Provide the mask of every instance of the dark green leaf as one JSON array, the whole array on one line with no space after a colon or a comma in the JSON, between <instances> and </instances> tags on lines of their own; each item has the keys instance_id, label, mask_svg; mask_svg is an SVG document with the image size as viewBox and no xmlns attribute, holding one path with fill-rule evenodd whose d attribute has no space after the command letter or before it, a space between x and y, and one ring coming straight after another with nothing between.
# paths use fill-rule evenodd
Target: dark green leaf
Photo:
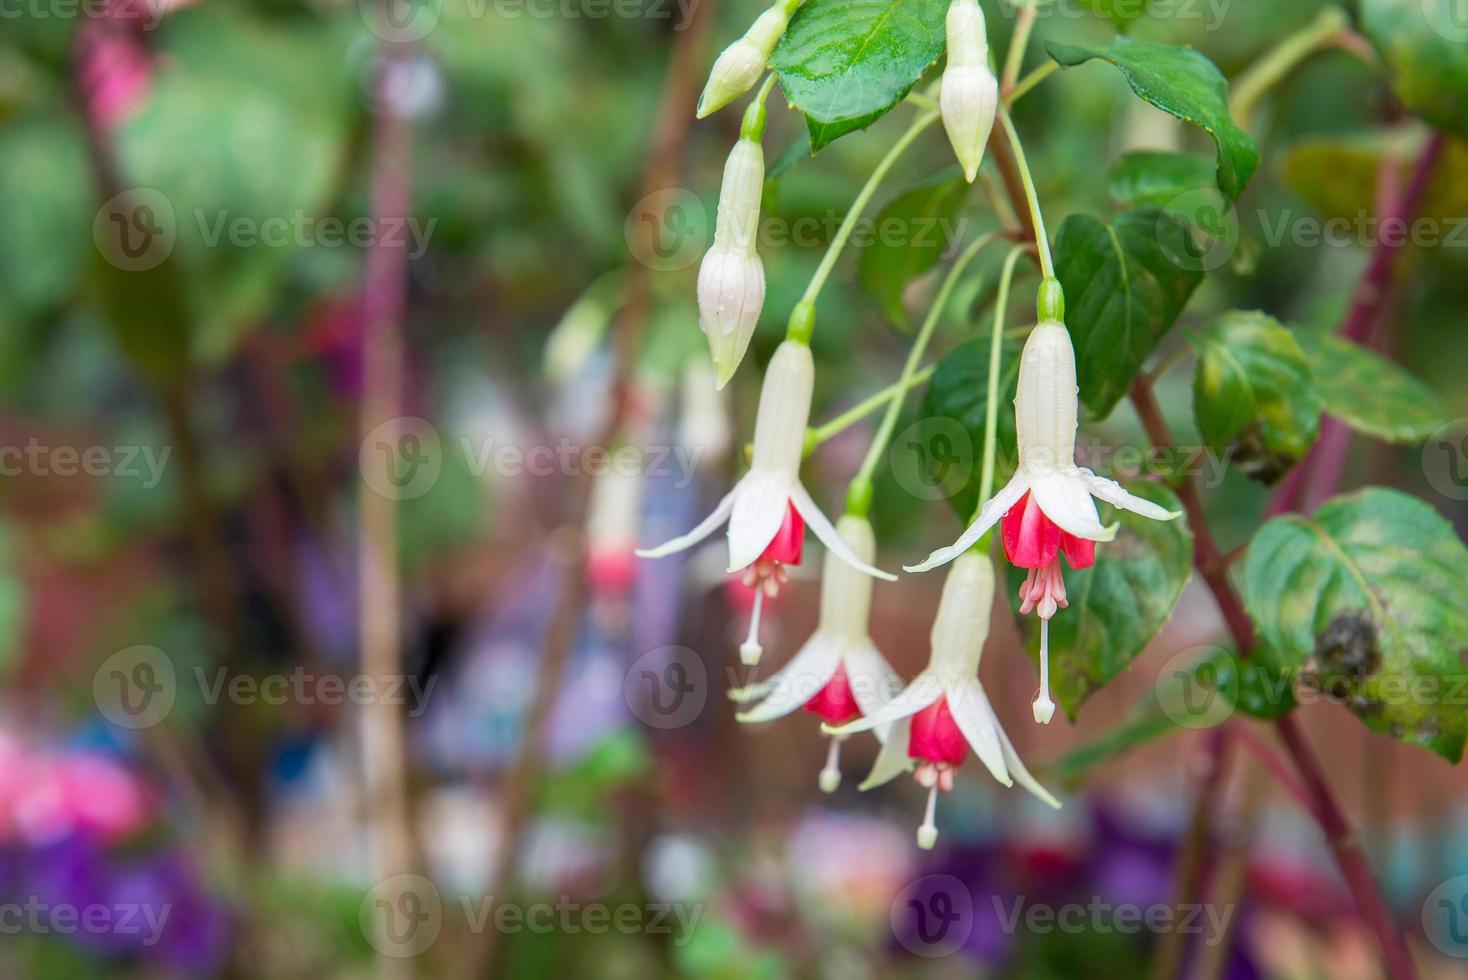
<instances>
[{"instance_id":1,"label":"dark green leaf","mask_svg":"<svg viewBox=\"0 0 1468 980\"><path fill-rule=\"evenodd\" d=\"M771 60L789 101L805 115L815 153L843 134L867 127L896 105L944 51L947 3L943 0L809 0L796 11Z\"/></svg>"},{"instance_id":2,"label":"dark green leaf","mask_svg":"<svg viewBox=\"0 0 1468 980\"><path fill-rule=\"evenodd\" d=\"M1468 136L1468 19L1459 0L1361 0L1361 27L1381 54L1397 96L1408 107L1440 129Z\"/></svg>"},{"instance_id":3,"label":"dark green leaf","mask_svg":"<svg viewBox=\"0 0 1468 980\"><path fill-rule=\"evenodd\" d=\"M1112 46L1100 47L1070 45L1047 42L1046 47L1052 58L1063 67L1072 67L1097 57L1118 67L1135 93L1146 101L1179 119L1198 125L1212 136L1218 148L1217 185L1236 200L1259 164L1258 150L1251 137L1234 123L1229 113L1227 81L1212 62L1191 47L1155 44L1121 37Z\"/></svg>"},{"instance_id":4,"label":"dark green leaf","mask_svg":"<svg viewBox=\"0 0 1468 980\"><path fill-rule=\"evenodd\" d=\"M953 221L965 198L968 187L959 168L955 167L896 196L878 214L873 223L872 241L860 252L859 279L864 288L894 324L904 329L910 327L902 297L908 283L932 269L955 239Z\"/></svg>"},{"instance_id":5,"label":"dark green leaf","mask_svg":"<svg viewBox=\"0 0 1468 980\"><path fill-rule=\"evenodd\" d=\"M922 462L927 481L942 488L941 496L947 499L961 521L967 521L977 507L981 468L972 462L983 457L991 341L988 337L971 340L950 351L939 363L924 398L917 432L926 458L910 460L915 469ZM1005 344L1002 350L997 415L998 460L1011 460L1015 457L1014 415L1013 402L1018 372L1020 347L1016 344ZM943 445L959 442L969 465L946 466L938 480ZM904 447L893 445L893 453L903 452Z\"/></svg>"},{"instance_id":6,"label":"dark green leaf","mask_svg":"<svg viewBox=\"0 0 1468 980\"><path fill-rule=\"evenodd\" d=\"M1199 352L1194 375L1194 411L1200 433L1209 449L1238 465L1248 476L1269 484L1279 478L1310 449L1318 432L1321 411L1309 362L1291 331L1264 313L1232 311L1216 318L1192 338Z\"/></svg>"},{"instance_id":7,"label":"dark green leaf","mask_svg":"<svg viewBox=\"0 0 1468 980\"><path fill-rule=\"evenodd\" d=\"M1325 410L1361 432L1392 442L1421 443L1447 420L1447 411L1442 401L1432 390L1402 367L1362 347L1336 336L1317 336L1301 333L1297 337L1310 361L1315 379L1315 386Z\"/></svg>"},{"instance_id":8,"label":"dark green leaf","mask_svg":"<svg viewBox=\"0 0 1468 980\"><path fill-rule=\"evenodd\" d=\"M1450 523L1421 501L1392 489L1371 488L1331 499L1309 518L1293 514L1268 521L1253 538L1243 574L1244 600L1262 640L1330 697L1339 700L1372 730L1427 747L1455 763L1461 758L1468 727L1468 640L1468 553Z\"/></svg>"},{"instance_id":9,"label":"dark green leaf","mask_svg":"<svg viewBox=\"0 0 1468 980\"><path fill-rule=\"evenodd\" d=\"M1073 721L1082 702L1126 669L1170 616L1192 567L1192 536L1184 520L1158 521L1103 505L1103 521L1119 520L1121 527L1114 541L1097 546L1095 564L1082 570L1064 569L1069 606L1056 614L1050 625L1051 674L1054 697ZM1173 511L1182 510L1173 492L1158 482L1133 482L1126 489ZM1038 661L1039 631L1035 616L1024 617L1030 655ZM1009 567L1010 602L1018 609L1018 590L1028 570Z\"/></svg>"},{"instance_id":10,"label":"dark green leaf","mask_svg":"<svg viewBox=\"0 0 1468 980\"><path fill-rule=\"evenodd\" d=\"M1097 417L1105 417L1125 393L1133 377L1164 334L1171 328L1203 276L1186 252L1179 251L1179 243L1192 243L1192 231L1172 212L1149 208L1122 212L1110 223L1081 213L1067 217L1055 241L1056 272L1065 292L1067 320L1076 349L1081 399Z\"/></svg>"},{"instance_id":11,"label":"dark green leaf","mask_svg":"<svg viewBox=\"0 0 1468 980\"><path fill-rule=\"evenodd\" d=\"M1112 199L1121 207L1151 206L1164 207L1184 194L1213 186L1217 165L1214 160L1203 155L1154 151L1135 151L1123 155L1113 166L1108 177L1108 191Z\"/></svg>"}]
</instances>

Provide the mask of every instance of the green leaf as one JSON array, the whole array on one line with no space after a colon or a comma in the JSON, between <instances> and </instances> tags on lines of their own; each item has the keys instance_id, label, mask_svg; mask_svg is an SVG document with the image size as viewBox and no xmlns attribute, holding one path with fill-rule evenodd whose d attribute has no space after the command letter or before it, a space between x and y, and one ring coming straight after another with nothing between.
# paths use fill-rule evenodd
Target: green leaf
<instances>
[{"instance_id":1,"label":"green leaf","mask_svg":"<svg viewBox=\"0 0 1468 980\"><path fill-rule=\"evenodd\" d=\"M1464 15L1460 0L1361 0L1361 28L1380 53L1395 91L1403 104L1441 130L1468 136L1468 16Z\"/></svg>"},{"instance_id":2,"label":"green leaf","mask_svg":"<svg viewBox=\"0 0 1468 980\"><path fill-rule=\"evenodd\" d=\"M91 229L96 207L82 134L64 113L11 123L0 137L0 172L7 176L0 184L0 240L9 244L0 251L0 291L19 311L36 312L61 303L74 291L92 250Z\"/></svg>"},{"instance_id":3,"label":"green leaf","mask_svg":"<svg viewBox=\"0 0 1468 980\"><path fill-rule=\"evenodd\" d=\"M896 105L944 51L947 3L943 0L808 0L796 12L770 61L790 102L804 114L810 132L812 152L818 152L841 135L867 127Z\"/></svg>"},{"instance_id":4,"label":"green leaf","mask_svg":"<svg viewBox=\"0 0 1468 980\"><path fill-rule=\"evenodd\" d=\"M879 212L874 221L872 242L860 252L859 279L864 288L894 324L905 330L910 326L903 302L904 291L909 282L931 270L955 240L954 219L965 198L968 187L958 167L954 167L896 196Z\"/></svg>"},{"instance_id":5,"label":"green leaf","mask_svg":"<svg viewBox=\"0 0 1468 980\"><path fill-rule=\"evenodd\" d=\"M1076 349L1081 399L1097 417L1105 417L1123 395L1148 355L1176 320L1204 275L1177 244L1193 242L1191 229L1173 212L1149 208L1122 212L1109 223L1080 213L1066 218L1055 241L1055 266L1066 297L1067 320Z\"/></svg>"},{"instance_id":6,"label":"green leaf","mask_svg":"<svg viewBox=\"0 0 1468 980\"><path fill-rule=\"evenodd\" d=\"M1216 318L1191 338L1199 352L1194 375L1194 413L1205 444L1215 453L1234 462L1250 477L1268 484L1278 479L1309 450L1318 433L1321 411L1309 361L1290 330L1261 312L1232 311Z\"/></svg>"},{"instance_id":7,"label":"green leaf","mask_svg":"<svg viewBox=\"0 0 1468 980\"><path fill-rule=\"evenodd\" d=\"M983 457L991 340L987 336L966 342L950 351L938 364L925 395L915 436L924 453L923 460L912 459L913 465L925 464L926 482L943 489L933 496L944 496L965 524L977 507L981 467L975 463ZM1008 342L1002 347L997 416L998 460L1013 460L1016 452L1013 402L1018 374L1020 345ZM942 460L955 458L943 452L944 447L957 443L967 465L951 465L941 472ZM893 454L903 452L906 447L894 445Z\"/></svg>"},{"instance_id":8,"label":"green leaf","mask_svg":"<svg viewBox=\"0 0 1468 980\"><path fill-rule=\"evenodd\" d=\"M1322 336L1300 333L1297 338L1309 359L1315 379L1315 386L1325 410L1361 432L1390 442L1419 443L1425 440L1448 419L1446 407L1436 393L1404 368L1360 346L1333 335Z\"/></svg>"},{"instance_id":9,"label":"green leaf","mask_svg":"<svg viewBox=\"0 0 1468 980\"><path fill-rule=\"evenodd\" d=\"M1079 570L1063 570L1069 605L1052 619L1049 631L1053 695L1073 721L1082 702L1126 669L1168 619L1190 573L1192 562L1192 536L1184 520L1158 521L1115 508L1103 507L1103 521L1119 520L1121 527L1114 541L1097 546L1094 566ZM1182 509L1173 492L1160 483L1139 481L1127 485L1130 492L1176 512ZM1024 620L1031 657L1038 662L1039 636L1037 617L1027 616ZM1010 603L1018 610L1018 590L1028 570L1009 567Z\"/></svg>"},{"instance_id":10,"label":"green leaf","mask_svg":"<svg viewBox=\"0 0 1468 980\"><path fill-rule=\"evenodd\" d=\"M1268 521L1253 538L1243 573L1244 602L1264 641L1330 697L1339 700L1373 730L1425 747L1454 762L1460 761L1468 728L1465 638L1468 634L1468 553L1450 523L1423 502L1397 491L1375 487L1329 500L1310 518L1292 514Z\"/></svg>"},{"instance_id":11,"label":"green leaf","mask_svg":"<svg viewBox=\"0 0 1468 980\"><path fill-rule=\"evenodd\" d=\"M1211 187L1215 181L1216 165L1214 160L1203 155L1157 151L1135 151L1125 154L1115 162L1108 176L1108 193L1120 207L1154 206L1163 208L1185 193Z\"/></svg>"},{"instance_id":12,"label":"green leaf","mask_svg":"<svg viewBox=\"0 0 1468 980\"><path fill-rule=\"evenodd\" d=\"M1145 101L1182 120L1198 125L1212 136L1218 148L1217 180L1219 187L1236 200L1257 167L1260 155L1252 138L1235 124L1229 113L1227 82L1213 63L1191 47L1155 44L1121 37L1109 47L1078 46L1047 42L1046 47L1051 57L1063 67L1074 67L1097 57L1118 67L1135 93Z\"/></svg>"}]
</instances>

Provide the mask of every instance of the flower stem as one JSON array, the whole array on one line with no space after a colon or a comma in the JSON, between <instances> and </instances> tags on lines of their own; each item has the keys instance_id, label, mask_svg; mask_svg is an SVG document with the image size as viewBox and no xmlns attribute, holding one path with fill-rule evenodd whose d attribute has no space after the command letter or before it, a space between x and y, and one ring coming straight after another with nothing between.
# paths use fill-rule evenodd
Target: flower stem
<instances>
[{"instance_id":1,"label":"flower stem","mask_svg":"<svg viewBox=\"0 0 1468 980\"><path fill-rule=\"evenodd\" d=\"M1031 71L1022 78L1003 96L1002 101L1005 106L1012 106L1052 74L1059 69L1059 65L1053 61L1048 61Z\"/></svg>"},{"instance_id":2,"label":"flower stem","mask_svg":"<svg viewBox=\"0 0 1468 980\"><path fill-rule=\"evenodd\" d=\"M756 95L747 108L742 121L740 135L741 139L750 139L757 142L761 141L764 133L766 118L765 102L776 81L776 76L772 71L766 77Z\"/></svg>"},{"instance_id":3,"label":"flower stem","mask_svg":"<svg viewBox=\"0 0 1468 980\"><path fill-rule=\"evenodd\" d=\"M1007 255L1001 273L995 305L994 321L991 333L990 356L988 371L984 453L982 462L979 495L979 509L992 494L995 475L997 452L997 417L999 401L999 379L1004 325L1010 289L1017 260L1026 250L1026 246L1015 246ZM975 546L981 549L985 547L982 541ZM979 516L976 509L973 520Z\"/></svg>"},{"instance_id":4,"label":"flower stem","mask_svg":"<svg viewBox=\"0 0 1468 980\"><path fill-rule=\"evenodd\" d=\"M1330 7L1321 11L1315 19L1296 32L1287 36L1262 56L1235 80L1229 104L1230 113L1241 127L1247 128L1257 104L1266 93L1286 77L1288 73L1313 54L1336 44L1341 33L1350 29L1346 14L1340 8Z\"/></svg>"},{"instance_id":5,"label":"flower stem","mask_svg":"<svg viewBox=\"0 0 1468 980\"><path fill-rule=\"evenodd\" d=\"M814 306L819 294L852 233L855 225L883 179L901 155L921 133L939 119L939 112L928 111L917 117L907 130L893 145L879 163L857 195L799 302L791 313L787 328L786 339L800 343L808 343L814 328Z\"/></svg>"},{"instance_id":6,"label":"flower stem","mask_svg":"<svg viewBox=\"0 0 1468 980\"><path fill-rule=\"evenodd\" d=\"M927 381L936 369L936 364L930 364L914 373L906 382L900 380L880 390L839 415L820 425L806 429L804 454L808 455L823 443L844 431L868 415L886 405L890 400Z\"/></svg>"},{"instance_id":7,"label":"flower stem","mask_svg":"<svg viewBox=\"0 0 1468 980\"><path fill-rule=\"evenodd\" d=\"M1056 278L1048 239L1036 191L1020 140L1006 109L1001 107L998 113L999 118L1013 151L1030 214L1042 275L1047 279Z\"/></svg>"},{"instance_id":8,"label":"flower stem","mask_svg":"<svg viewBox=\"0 0 1468 980\"><path fill-rule=\"evenodd\" d=\"M897 386L898 391L888 402L886 412L857 474L852 480L847 493L847 513L863 517L869 510L873 490L872 477L891 437L911 382L943 311L960 276L981 250L999 238L999 232L990 232L980 236L963 250L946 275L934 299L909 352Z\"/></svg>"},{"instance_id":9,"label":"flower stem","mask_svg":"<svg viewBox=\"0 0 1468 980\"><path fill-rule=\"evenodd\" d=\"M1020 8L1007 52L1000 88L1001 93L1007 96L1016 84L1037 14L1037 8L1030 3Z\"/></svg>"}]
</instances>

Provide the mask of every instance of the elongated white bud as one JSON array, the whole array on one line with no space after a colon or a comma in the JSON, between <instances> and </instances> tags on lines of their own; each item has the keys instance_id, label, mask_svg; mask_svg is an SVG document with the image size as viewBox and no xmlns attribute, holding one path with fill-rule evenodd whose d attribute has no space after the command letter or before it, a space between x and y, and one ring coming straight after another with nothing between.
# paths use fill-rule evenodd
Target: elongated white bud
<instances>
[{"instance_id":1,"label":"elongated white bud","mask_svg":"<svg viewBox=\"0 0 1468 980\"><path fill-rule=\"evenodd\" d=\"M697 118L701 119L714 112L751 90L764 71L769 58L788 24L789 16L786 2L780 0L757 18L745 34L726 48L715 61L697 107Z\"/></svg>"},{"instance_id":2,"label":"elongated white bud","mask_svg":"<svg viewBox=\"0 0 1468 980\"><path fill-rule=\"evenodd\" d=\"M824 559L820 606L819 629L840 637L863 641L867 639L873 579L828 549ZM874 564L875 542L872 528L867 518L846 514L836 524L837 534L863 563Z\"/></svg>"},{"instance_id":3,"label":"elongated white bud","mask_svg":"<svg viewBox=\"0 0 1468 980\"><path fill-rule=\"evenodd\" d=\"M969 182L976 178L995 119L998 101L998 83L989 66L984 15L976 0L953 0L948 9L946 23L947 45L947 62L941 79L940 96L941 115L949 140Z\"/></svg>"},{"instance_id":4,"label":"elongated white bud","mask_svg":"<svg viewBox=\"0 0 1468 980\"><path fill-rule=\"evenodd\" d=\"M1022 352L1015 400L1017 444L1020 466L1040 474L1074 466L1078 406L1075 355L1069 333L1062 323L1052 320L1039 323L1031 333Z\"/></svg>"},{"instance_id":5,"label":"elongated white bud","mask_svg":"<svg viewBox=\"0 0 1468 980\"><path fill-rule=\"evenodd\" d=\"M785 340L777 349L768 366L757 411L751 469L784 473L797 480L804 446L804 438L810 415L814 378L813 360L809 348L799 343Z\"/></svg>"},{"instance_id":6,"label":"elongated white bud","mask_svg":"<svg viewBox=\"0 0 1468 980\"><path fill-rule=\"evenodd\" d=\"M717 387L723 389L741 363L759 319L765 294L764 270L756 248L765 166L760 142L741 136L726 162L718 205L714 242L701 263L697 292L701 327L708 340L715 366Z\"/></svg>"},{"instance_id":7,"label":"elongated white bud","mask_svg":"<svg viewBox=\"0 0 1468 980\"><path fill-rule=\"evenodd\" d=\"M989 556L970 551L959 557L953 564L944 583L938 611L930 634L931 656L929 670L945 678L972 678L976 676L983 647L988 635L994 592L994 574Z\"/></svg>"}]
</instances>

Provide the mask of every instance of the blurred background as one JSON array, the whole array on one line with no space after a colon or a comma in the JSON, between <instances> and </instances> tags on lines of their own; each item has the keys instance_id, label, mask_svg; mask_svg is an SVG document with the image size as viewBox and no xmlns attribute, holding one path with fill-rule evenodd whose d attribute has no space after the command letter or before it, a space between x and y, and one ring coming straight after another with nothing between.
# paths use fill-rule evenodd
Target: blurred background
<instances>
[{"instance_id":1,"label":"blurred background","mask_svg":"<svg viewBox=\"0 0 1468 980\"><path fill-rule=\"evenodd\" d=\"M1377 956L1312 820L1241 751L1227 761L1210 907L1172 909L1208 730L1175 717L1168 736L1123 754L1099 739L1150 715L1155 677L1220 637L1211 597L1194 582L1151 650L1068 724L1032 725L1033 671L1006 605L998 606L981 676L1019 751L1067 805L1054 813L969 766L941 805L942 841L933 853L914 845L924 792L908 779L858 794L876 740L851 738L835 795L816 788L826 742L804 712L753 730L736 725L725 691L749 679L736 658L751 595L724 572L723 542L654 563L630 554L696 524L741 472L763 362L854 194L907 121L902 111L808 159L799 119L771 99L765 213L786 235L761 247L770 287L748 365L717 395L693 297L737 109L694 124L692 108L713 57L760 12L748 0L395 0L386 19L366 0L6 0L0 4L0 973L3 977L1141 977L1166 943L1201 976L1375 978ZM1261 308L1302 329L1335 329L1370 250L1364 232L1325 242L1269 230L1371 211L1380 157L1424 135L1359 60L1328 52L1289 77L1251 124L1267 161L1240 206L1241 248L1198 294L1162 354L1186 356L1183 334L1224 308ZM1431 753L1370 734L1340 706L1316 703L1302 716L1428 976L1462 976L1468 936L1427 934L1423 910L1468 896L1463 776ZM1212 149L1099 69L1052 76L1015 110L1051 218L1107 208L1105 159L1129 147ZM1453 416L1468 415L1468 233L1458 244L1407 249L1387 349L1441 394ZM827 419L896 378L909 339L855 283L859 242L839 265L820 302L815 419ZM891 569L952 538L959 524L901 433L925 432L921 390L911 398L877 489L878 564ZM1320 4L1155 3L1134 34L1197 46L1232 76ZM1356 441L1347 480L1402 487L1468 528L1468 477L1417 450ZM873 637L904 678L922 669L940 576L908 576L875 590ZM808 559L766 614L766 662L781 665L814 627L818 563ZM1204 479L1225 550L1247 541L1266 491L1228 468ZM956 290L935 344L940 354L985 329L998 263L988 259ZM808 465L806 481L829 514L871 438L866 423L827 443ZM877 194L876 207L952 165L938 131L925 133ZM1430 200L1445 222L1468 213L1468 147L1450 143ZM1067 1L1040 18L1036 38L1103 40L1115 31L1107 17ZM1159 388L1175 433L1196 445L1185 369ZM1127 406L1086 431L1100 446L1146 446ZM955 211L954 244L995 224L978 191ZM987 3L993 49L1002 53L1015 13ZM909 309L926 308L930 276L908 290ZM957 446L949 463L974 468L973 447ZM1175 925L1137 924L1161 907Z\"/></svg>"}]
</instances>

